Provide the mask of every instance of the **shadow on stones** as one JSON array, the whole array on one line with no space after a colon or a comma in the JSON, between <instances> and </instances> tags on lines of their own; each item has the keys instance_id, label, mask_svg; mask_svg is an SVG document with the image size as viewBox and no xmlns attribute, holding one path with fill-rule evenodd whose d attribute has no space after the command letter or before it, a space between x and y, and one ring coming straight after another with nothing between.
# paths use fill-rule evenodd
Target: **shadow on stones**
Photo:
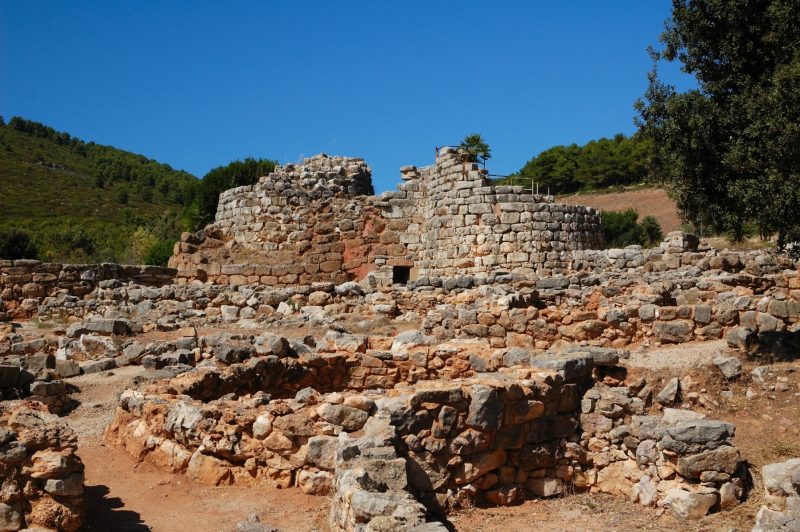
<instances>
[{"instance_id":1,"label":"shadow on stones","mask_svg":"<svg viewBox=\"0 0 800 532\"><path fill-rule=\"evenodd\" d=\"M140 514L134 511L122 509L124 504L119 497L108 497L110 490L106 485L85 486L86 515L83 530L90 531L107 531L111 530L123 532L141 532L151 530L141 519Z\"/></svg>"},{"instance_id":2,"label":"shadow on stones","mask_svg":"<svg viewBox=\"0 0 800 532\"><path fill-rule=\"evenodd\" d=\"M449 521L445 510L440 504L435 494L434 487L428 474L414 459L409 456L407 450L400 453L406 460L406 471L411 484L412 492L418 501L425 506L429 517L437 521L446 527L449 531L456 531L455 526Z\"/></svg>"},{"instance_id":3,"label":"shadow on stones","mask_svg":"<svg viewBox=\"0 0 800 532\"><path fill-rule=\"evenodd\" d=\"M779 332L760 332L754 335L753 341L747 347L748 353L750 357L767 362L792 361L800 358L800 331L791 332L789 331L781 331Z\"/></svg>"}]
</instances>

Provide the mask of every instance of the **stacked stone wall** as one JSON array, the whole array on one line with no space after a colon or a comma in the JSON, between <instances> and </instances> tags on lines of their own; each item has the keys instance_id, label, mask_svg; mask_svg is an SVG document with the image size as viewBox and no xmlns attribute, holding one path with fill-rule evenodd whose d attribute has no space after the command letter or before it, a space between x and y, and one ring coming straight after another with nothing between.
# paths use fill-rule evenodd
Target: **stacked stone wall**
<instances>
[{"instance_id":1,"label":"stacked stone wall","mask_svg":"<svg viewBox=\"0 0 800 532\"><path fill-rule=\"evenodd\" d=\"M164 286L173 282L177 272L172 269L153 266L122 265L116 264L69 264L45 263L34 260L0 260L0 321L10 318L16 319L29 317L35 313L39 304L46 298L61 293L81 298L108 281L129 282L146 286Z\"/></svg>"},{"instance_id":2,"label":"stacked stone wall","mask_svg":"<svg viewBox=\"0 0 800 532\"><path fill-rule=\"evenodd\" d=\"M240 187L222 192L215 222L197 234L185 234L175 248L170 265L178 269L180 279L239 285L258 283L280 286L326 281L341 282L361 279L371 272L391 283L393 267L411 268L411 277L501 270L523 274L565 267L571 251L599 247L602 242L598 212L590 208L555 204L552 197L533 194L520 187L492 186L486 171L465 160L464 154L452 148L440 149L435 164L425 168L405 167L401 170L403 182L396 191L373 197L369 168L361 159L321 156L306 159L302 165L284 165L252 186Z\"/></svg>"},{"instance_id":3,"label":"stacked stone wall","mask_svg":"<svg viewBox=\"0 0 800 532\"><path fill-rule=\"evenodd\" d=\"M457 274L502 271L524 274L547 271L564 266L571 251L601 247L602 243L599 214L592 208L554 203L553 197L536 194L519 186L493 186L489 180L487 172L474 163L468 162L463 153L451 148L441 148L434 165L422 168L406 167L401 170L403 181L394 197L405 197L404 213L405 217L418 222L408 230L409 252L420 275L452 276Z\"/></svg>"},{"instance_id":4,"label":"stacked stone wall","mask_svg":"<svg viewBox=\"0 0 800 532\"><path fill-rule=\"evenodd\" d=\"M330 523L335 530L351 530L374 519L411 520L415 525L459 507L476 504L507 505L532 497L549 497L587 489L634 497L640 504L665 506L681 517L697 518L713 509L726 509L738 503L744 488L741 456L731 442L735 427L688 412L668 410L664 416L648 415L652 391L640 380L625 385L625 370L616 366L620 353L606 350L576 350L558 355L510 357L495 373L455 379L421 380L412 386L401 382L390 389L348 390L346 378L333 387L319 358L255 358L219 371L196 371L123 393L114 419L104 438L138 457L207 484L298 486L308 494L335 494ZM308 387L289 393L306 382L309 375L319 382L320 391ZM374 493L395 493L395 498Z\"/></svg>"},{"instance_id":5,"label":"stacked stone wall","mask_svg":"<svg viewBox=\"0 0 800 532\"><path fill-rule=\"evenodd\" d=\"M80 529L83 517L84 469L83 463L76 453L77 446L75 434L58 417L43 410L42 406L32 402L20 403L4 403L0 415L0 511L0 530L54 530L72 532Z\"/></svg>"}]
</instances>

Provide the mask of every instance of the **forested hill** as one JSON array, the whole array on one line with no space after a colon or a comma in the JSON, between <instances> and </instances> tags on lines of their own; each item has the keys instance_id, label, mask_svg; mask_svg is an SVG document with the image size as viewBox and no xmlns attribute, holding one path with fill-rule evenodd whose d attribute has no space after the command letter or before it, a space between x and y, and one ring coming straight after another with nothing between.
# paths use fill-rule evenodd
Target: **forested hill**
<instances>
[{"instance_id":1,"label":"forested hill","mask_svg":"<svg viewBox=\"0 0 800 532\"><path fill-rule=\"evenodd\" d=\"M37 256L43 260L140 262L151 249L161 242L162 254L180 231L180 218L185 206L191 203L196 193L198 180L190 174L140 155L111 147L83 141L39 123L15 117L5 123L0 120L0 230L21 229L30 235L38 250Z\"/></svg>"},{"instance_id":2,"label":"forested hill","mask_svg":"<svg viewBox=\"0 0 800 532\"><path fill-rule=\"evenodd\" d=\"M628 185L644 181L647 173L647 158L650 148L648 142L636 134L630 137L618 133L612 138L604 138L593 140L582 146L576 144L555 146L540 153L534 157L513 177L515 183L529 185L531 181L539 183L540 187L549 188L553 194L567 194L582 190L597 190L615 186ZM501 181L510 182L510 178Z\"/></svg>"}]
</instances>

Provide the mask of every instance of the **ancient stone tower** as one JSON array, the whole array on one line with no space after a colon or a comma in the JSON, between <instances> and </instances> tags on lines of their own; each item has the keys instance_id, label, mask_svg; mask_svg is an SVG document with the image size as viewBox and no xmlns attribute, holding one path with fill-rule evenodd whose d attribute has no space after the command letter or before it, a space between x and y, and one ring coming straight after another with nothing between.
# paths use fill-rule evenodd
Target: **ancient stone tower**
<instances>
[{"instance_id":1,"label":"ancient stone tower","mask_svg":"<svg viewBox=\"0 0 800 532\"><path fill-rule=\"evenodd\" d=\"M337 283L364 278L370 272L381 282L403 282L423 276L449 276L495 272L540 273L562 270L570 260L572 251L599 247L602 238L599 216L595 209L554 203L552 196L534 194L520 186L493 186L486 173L455 148L440 148L434 165L419 168L411 166L401 168L402 183L397 190L374 197L370 169L361 158L332 157L322 154L304 160L302 165L283 165L254 185L235 188L221 194L215 222L196 234L184 234L170 261L181 279L236 284L294 285L325 281Z\"/></svg>"}]
</instances>

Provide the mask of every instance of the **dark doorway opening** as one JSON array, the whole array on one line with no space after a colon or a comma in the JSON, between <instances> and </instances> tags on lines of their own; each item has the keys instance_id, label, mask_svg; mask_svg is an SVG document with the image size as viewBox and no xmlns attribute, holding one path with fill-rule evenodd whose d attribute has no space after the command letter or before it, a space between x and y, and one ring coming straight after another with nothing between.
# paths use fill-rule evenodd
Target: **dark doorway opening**
<instances>
[{"instance_id":1,"label":"dark doorway opening","mask_svg":"<svg viewBox=\"0 0 800 532\"><path fill-rule=\"evenodd\" d=\"M393 266L392 275L393 284L407 284L410 279L411 268L407 266Z\"/></svg>"}]
</instances>

